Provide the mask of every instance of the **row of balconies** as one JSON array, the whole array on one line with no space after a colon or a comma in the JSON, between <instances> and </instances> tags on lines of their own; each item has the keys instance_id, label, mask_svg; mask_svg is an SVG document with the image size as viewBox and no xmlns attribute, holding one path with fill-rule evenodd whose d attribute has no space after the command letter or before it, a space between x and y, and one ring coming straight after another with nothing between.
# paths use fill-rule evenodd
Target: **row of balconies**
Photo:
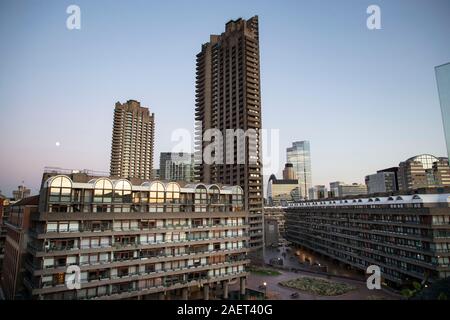
<instances>
[{"instance_id":1,"label":"row of balconies","mask_svg":"<svg viewBox=\"0 0 450 320\"><path fill-rule=\"evenodd\" d=\"M192 251L187 248L186 252L175 254L170 254L163 251L151 256L140 256L125 258L116 257L111 259L108 255L108 259L100 260L93 262L86 261L82 262L78 262L58 264L58 263L51 265L43 266L42 264L42 260L39 260L41 263L33 263L30 261L25 261L26 268L35 275L64 272L69 265L79 265L84 270L88 270L91 268L103 268L107 267L110 268L136 264L140 265L145 264L178 260L181 258L189 258L187 259L213 256L222 254L231 254L244 253L248 251L248 245L244 245L240 247L219 249L207 250L196 250Z\"/></svg>"},{"instance_id":2,"label":"row of balconies","mask_svg":"<svg viewBox=\"0 0 450 320\"><path fill-rule=\"evenodd\" d=\"M189 244L216 241L223 242L229 239L239 240L243 240L250 235L244 232L240 235L227 236L221 237L198 237L190 239L170 241L159 240L151 243L134 243L122 244L118 243L112 244L107 244L91 247L84 247L80 245L66 246L62 246L52 245L45 248L34 245L32 243L28 243L27 248L31 253L37 256L42 256L48 253L59 253L70 252L70 254L77 253L80 251L84 251L91 252L89 251L97 252L118 251L129 248L138 249L150 249L154 247L167 246L174 246L182 244Z\"/></svg>"},{"instance_id":3,"label":"row of balconies","mask_svg":"<svg viewBox=\"0 0 450 320\"><path fill-rule=\"evenodd\" d=\"M395 259L399 259L408 262L412 264L419 265L424 267L431 268L436 266L439 264L431 262L427 262L421 259L414 258L410 258L404 255L395 254L391 254L384 251L377 250L375 249L362 246L355 245L348 242L338 241L334 239L329 239L329 237L316 236L312 234L308 234L308 236L317 239L324 242L329 243L328 246L333 247L336 245L339 245L344 247L351 248L359 252L363 252L367 253L369 252L372 254L377 254L384 257L389 257ZM433 253L432 251L424 250L419 250L420 254L425 254L431 257L430 254L432 255ZM397 248L395 246L391 246L387 244L383 245L393 248ZM291 229L288 233L292 234ZM299 232L298 232L300 234L304 234ZM364 255L359 254L360 256ZM361 242L363 244L365 243Z\"/></svg>"},{"instance_id":4,"label":"row of balconies","mask_svg":"<svg viewBox=\"0 0 450 320\"><path fill-rule=\"evenodd\" d=\"M237 227L248 228L248 224L239 223L235 223L231 224L211 224L199 225L199 226L183 224L184 225L173 225L157 226L149 228L141 228L137 227L123 228L114 227L110 226L93 229L94 228L82 228L65 231L41 231L41 234L34 231L28 231L36 238L41 239L61 236L61 234L67 235L79 233L92 233L96 235L95 233L103 233L108 232L112 235L121 233L126 232L133 232L134 235L138 232L145 233L145 234L154 232L175 230L176 231L184 231L210 229L225 229L229 227L233 228L233 229Z\"/></svg>"},{"instance_id":5,"label":"row of balconies","mask_svg":"<svg viewBox=\"0 0 450 320\"><path fill-rule=\"evenodd\" d=\"M133 296L150 294L159 292L163 292L193 286L197 286L208 283L222 281L230 277L238 277L245 276L247 273L244 271L240 271L236 272L228 272L224 275L216 276L209 276L188 280L181 281L174 283L167 283L156 286L140 287L131 289L123 290L118 290L114 291L111 295L105 294L101 296L95 296L85 298L87 299L116 299L129 298Z\"/></svg>"},{"instance_id":6,"label":"row of balconies","mask_svg":"<svg viewBox=\"0 0 450 320\"><path fill-rule=\"evenodd\" d=\"M160 270L152 272L139 272L129 273L125 275L109 277L105 277L100 280L98 279L90 281L86 279L81 281L81 289L86 288L92 288L100 286L104 284L107 285L111 285L126 282L150 279L164 275L178 275L193 272L207 271L213 269L214 265L203 265L195 266L186 266L182 268L174 269ZM39 285L34 280L34 283L25 277L24 282L25 286L32 290L32 295L64 291L67 290L66 284L53 281L44 282ZM228 267L244 265L251 261L247 259L240 260L242 261L227 262L220 265L220 267Z\"/></svg>"}]
</instances>

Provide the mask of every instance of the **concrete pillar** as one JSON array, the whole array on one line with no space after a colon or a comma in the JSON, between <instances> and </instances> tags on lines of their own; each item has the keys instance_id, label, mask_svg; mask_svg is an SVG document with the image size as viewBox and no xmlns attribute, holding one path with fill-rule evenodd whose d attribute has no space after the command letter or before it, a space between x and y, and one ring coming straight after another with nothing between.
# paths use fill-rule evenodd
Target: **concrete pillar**
<instances>
[{"instance_id":1,"label":"concrete pillar","mask_svg":"<svg viewBox=\"0 0 450 320\"><path fill-rule=\"evenodd\" d=\"M209 284L205 284L204 287L204 300L209 300Z\"/></svg>"},{"instance_id":2,"label":"concrete pillar","mask_svg":"<svg viewBox=\"0 0 450 320\"><path fill-rule=\"evenodd\" d=\"M165 294L166 293L163 292L159 293L159 300L165 300Z\"/></svg>"},{"instance_id":3,"label":"concrete pillar","mask_svg":"<svg viewBox=\"0 0 450 320\"><path fill-rule=\"evenodd\" d=\"M241 295L245 295L246 293L246 279L245 277L241 277L240 280L240 291Z\"/></svg>"},{"instance_id":4,"label":"concrete pillar","mask_svg":"<svg viewBox=\"0 0 450 320\"><path fill-rule=\"evenodd\" d=\"M228 292L229 287L228 289L229 284L228 286L228 281L223 281L222 285L223 287L223 299L228 299L229 295L228 294L229 290Z\"/></svg>"},{"instance_id":5,"label":"concrete pillar","mask_svg":"<svg viewBox=\"0 0 450 320\"><path fill-rule=\"evenodd\" d=\"M182 291L182 300L188 300L188 288L183 288Z\"/></svg>"}]
</instances>

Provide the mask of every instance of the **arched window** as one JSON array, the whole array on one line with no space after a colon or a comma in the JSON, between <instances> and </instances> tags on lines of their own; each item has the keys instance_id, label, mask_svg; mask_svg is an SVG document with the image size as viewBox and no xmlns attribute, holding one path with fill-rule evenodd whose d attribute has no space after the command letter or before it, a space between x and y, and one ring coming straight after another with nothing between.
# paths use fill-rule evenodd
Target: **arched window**
<instances>
[{"instance_id":1,"label":"arched window","mask_svg":"<svg viewBox=\"0 0 450 320\"><path fill-rule=\"evenodd\" d=\"M150 195L149 202L152 203L164 203L165 199L164 195L165 191L164 186L161 182L155 182L151 184L150 189Z\"/></svg>"},{"instance_id":2,"label":"arched window","mask_svg":"<svg viewBox=\"0 0 450 320\"><path fill-rule=\"evenodd\" d=\"M180 195L180 188L178 184L173 182L171 182L167 184L166 193L167 203L179 203Z\"/></svg>"},{"instance_id":3,"label":"arched window","mask_svg":"<svg viewBox=\"0 0 450 320\"><path fill-rule=\"evenodd\" d=\"M130 182L126 180L119 180L115 183L114 192L114 202L123 203L131 203L131 193L132 187Z\"/></svg>"},{"instance_id":4,"label":"arched window","mask_svg":"<svg viewBox=\"0 0 450 320\"><path fill-rule=\"evenodd\" d=\"M72 184L71 180L67 177L63 176L57 176L51 181L50 186L50 194L49 201L54 202L70 202L71 198L71 192Z\"/></svg>"},{"instance_id":5,"label":"arched window","mask_svg":"<svg viewBox=\"0 0 450 320\"><path fill-rule=\"evenodd\" d=\"M212 204L216 204L220 203L220 190L218 186L217 185L213 185L208 188L208 192L210 200L210 201Z\"/></svg>"},{"instance_id":6,"label":"arched window","mask_svg":"<svg viewBox=\"0 0 450 320\"><path fill-rule=\"evenodd\" d=\"M198 185L195 190L195 203L196 205L201 204L207 204L207 190L205 186L203 185Z\"/></svg>"},{"instance_id":7,"label":"arched window","mask_svg":"<svg viewBox=\"0 0 450 320\"><path fill-rule=\"evenodd\" d=\"M111 181L108 179L98 179L95 184L94 189L94 202L101 203L111 203L112 201L113 186Z\"/></svg>"}]
</instances>

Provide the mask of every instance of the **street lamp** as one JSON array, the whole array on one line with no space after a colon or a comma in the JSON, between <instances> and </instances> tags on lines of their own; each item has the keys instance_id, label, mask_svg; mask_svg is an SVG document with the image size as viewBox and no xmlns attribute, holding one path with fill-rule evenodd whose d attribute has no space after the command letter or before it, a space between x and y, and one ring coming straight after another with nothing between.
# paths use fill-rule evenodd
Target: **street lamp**
<instances>
[{"instance_id":1,"label":"street lamp","mask_svg":"<svg viewBox=\"0 0 450 320\"><path fill-rule=\"evenodd\" d=\"M267 283L265 282L263 282L264 290L264 299L268 298L267 297Z\"/></svg>"}]
</instances>

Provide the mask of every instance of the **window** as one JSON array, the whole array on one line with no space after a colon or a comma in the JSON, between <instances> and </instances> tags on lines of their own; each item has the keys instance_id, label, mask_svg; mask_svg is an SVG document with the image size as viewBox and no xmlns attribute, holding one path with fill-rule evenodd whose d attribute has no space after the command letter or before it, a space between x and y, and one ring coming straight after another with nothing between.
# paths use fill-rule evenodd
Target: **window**
<instances>
[{"instance_id":1,"label":"window","mask_svg":"<svg viewBox=\"0 0 450 320\"><path fill-rule=\"evenodd\" d=\"M131 185L128 181L124 180L120 180L116 182L114 190L114 202L125 203L131 203L131 189L132 189Z\"/></svg>"},{"instance_id":2,"label":"window","mask_svg":"<svg viewBox=\"0 0 450 320\"><path fill-rule=\"evenodd\" d=\"M241 187L237 186L236 185L233 189L232 194L232 204L234 209L240 210L243 205L243 191Z\"/></svg>"},{"instance_id":3,"label":"window","mask_svg":"<svg viewBox=\"0 0 450 320\"><path fill-rule=\"evenodd\" d=\"M174 183L169 183L167 186L166 196L167 198L167 203L179 203L180 193L180 188L178 184Z\"/></svg>"},{"instance_id":4,"label":"window","mask_svg":"<svg viewBox=\"0 0 450 320\"><path fill-rule=\"evenodd\" d=\"M150 198L149 202L152 203L164 203L164 187L162 183L158 182L154 182L150 187Z\"/></svg>"},{"instance_id":5,"label":"window","mask_svg":"<svg viewBox=\"0 0 450 320\"><path fill-rule=\"evenodd\" d=\"M211 203L215 204L220 203L220 190L215 184L208 189L208 193L211 201Z\"/></svg>"},{"instance_id":6,"label":"window","mask_svg":"<svg viewBox=\"0 0 450 320\"><path fill-rule=\"evenodd\" d=\"M195 210L199 212L206 212L206 206L208 202L208 198L207 191L206 187L202 185L198 185L195 190L194 200L195 204L196 205Z\"/></svg>"},{"instance_id":7,"label":"window","mask_svg":"<svg viewBox=\"0 0 450 320\"><path fill-rule=\"evenodd\" d=\"M50 186L50 194L49 201L52 202L69 202L71 199L71 190L72 184L70 179L64 176L57 176L51 181Z\"/></svg>"},{"instance_id":8,"label":"window","mask_svg":"<svg viewBox=\"0 0 450 320\"><path fill-rule=\"evenodd\" d=\"M108 203L112 202L112 197L113 187L111 181L107 179L100 179L95 183L94 196L94 202L100 202Z\"/></svg>"}]
</instances>

